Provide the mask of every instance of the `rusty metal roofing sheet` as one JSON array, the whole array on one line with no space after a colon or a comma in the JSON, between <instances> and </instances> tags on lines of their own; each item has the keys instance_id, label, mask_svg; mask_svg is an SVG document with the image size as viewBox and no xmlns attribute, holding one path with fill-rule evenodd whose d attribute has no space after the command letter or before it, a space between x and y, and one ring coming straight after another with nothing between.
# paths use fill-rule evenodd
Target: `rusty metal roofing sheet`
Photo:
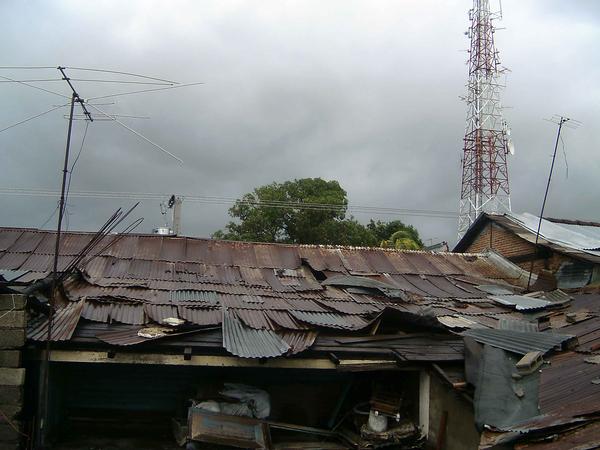
<instances>
[{"instance_id":1,"label":"rusty metal roofing sheet","mask_svg":"<svg viewBox=\"0 0 600 450\"><path fill-rule=\"evenodd\" d=\"M353 301L333 301L321 299L317 302L331 310L347 314L357 314L361 315L366 314L371 314L376 312L380 312L383 308L383 306L372 303L360 303Z\"/></svg>"},{"instance_id":2,"label":"rusty metal roofing sheet","mask_svg":"<svg viewBox=\"0 0 600 450\"><path fill-rule=\"evenodd\" d=\"M536 298L526 296L522 295L493 295L488 297L499 303L508 306L514 307L518 311L526 311L539 309L543 309L553 305L553 302Z\"/></svg>"},{"instance_id":3,"label":"rusty metal roofing sheet","mask_svg":"<svg viewBox=\"0 0 600 450\"><path fill-rule=\"evenodd\" d=\"M62 308L58 309L53 313L51 336L51 341L62 341L69 340L73 334L81 315L83 304L82 302L73 302ZM46 316L41 315L29 322L27 333L27 337L34 341L46 341L48 337L48 329L49 321Z\"/></svg>"},{"instance_id":4,"label":"rusty metal roofing sheet","mask_svg":"<svg viewBox=\"0 0 600 450\"><path fill-rule=\"evenodd\" d=\"M338 313L324 312L315 312L297 311L293 310L289 313L297 319L306 323L322 327L342 329L356 330L364 328L370 324L358 316L352 315L346 315Z\"/></svg>"},{"instance_id":5,"label":"rusty metal roofing sheet","mask_svg":"<svg viewBox=\"0 0 600 450\"><path fill-rule=\"evenodd\" d=\"M271 321L273 323L284 329L299 330L304 330L309 328L308 326L300 323L293 318L289 313L285 311L271 310L266 310L265 313L266 315Z\"/></svg>"},{"instance_id":6,"label":"rusty metal roofing sheet","mask_svg":"<svg viewBox=\"0 0 600 450\"><path fill-rule=\"evenodd\" d=\"M239 319L247 326L254 329L260 329L273 330L274 326L268 318L265 312L260 310L238 309L229 309L229 314L234 314Z\"/></svg>"},{"instance_id":7,"label":"rusty metal roofing sheet","mask_svg":"<svg viewBox=\"0 0 600 450\"><path fill-rule=\"evenodd\" d=\"M486 344L515 353L524 355L529 352L534 351L539 351L545 354L556 348L561 349L566 342L571 341L576 337L570 335L558 334L554 333L530 332L523 332L511 330L487 329L471 329L463 333L463 335L471 337L477 341Z\"/></svg>"},{"instance_id":8,"label":"rusty metal roofing sheet","mask_svg":"<svg viewBox=\"0 0 600 450\"><path fill-rule=\"evenodd\" d=\"M572 352L568 352L551 357L549 365L543 365L541 373L539 399L541 413L559 412L563 414L571 413L580 415L600 411L600 385L591 381L600 378L600 364L593 364L585 361L588 356Z\"/></svg>"},{"instance_id":9,"label":"rusty metal roofing sheet","mask_svg":"<svg viewBox=\"0 0 600 450\"><path fill-rule=\"evenodd\" d=\"M189 302L189 301L206 303L211 304L217 304L218 300L217 293L213 291L185 290L176 290L174 291L169 291L169 300L172 302Z\"/></svg>"},{"instance_id":10,"label":"rusty metal roofing sheet","mask_svg":"<svg viewBox=\"0 0 600 450\"><path fill-rule=\"evenodd\" d=\"M105 323L109 321L110 313L112 306L110 303L104 302L98 302L89 300L85 300L83 303L83 309L81 315L84 319L100 322L105 322Z\"/></svg>"},{"instance_id":11,"label":"rusty metal roofing sheet","mask_svg":"<svg viewBox=\"0 0 600 450\"><path fill-rule=\"evenodd\" d=\"M0 265L3 269L16 270L20 269L23 264L30 256L28 253L12 253L6 252L0 256ZM23 267L23 270L28 270L27 267Z\"/></svg>"},{"instance_id":12,"label":"rusty metal roofing sheet","mask_svg":"<svg viewBox=\"0 0 600 450\"><path fill-rule=\"evenodd\" d=\"M149 317L154 321L161 324L163 320L167 318L179 318L177 306L173 305L168 305L152 304L148 303L144 305L144 310L148 317Z\"/></svg>"},{"instance_id":13,"label":"rusty metal roofing sheet","mask_svg":"<svg viewBox=\"0 0 600 450\"><path fill-rule=\"evenodd\" d=\"M534 438L529 442L520 443L515 445L515 450L578 450L595 449L600 448L600 420L585 423L581 423L570 426L565 430L549 430L546 439L542 439L538 436Z\"/></svg>"},{"instance_id":14,"label":"rusty metal roofing sheet","mask_svg":"<svg viewBox=\"0 0 600 450\"><path fill-rule=\"evenodd\" d=\"M140 325L146 323L147 321L145 317L145 308L143 304L125 303L114 303L110 313L110 317L111 319L121 323L136 325Z\"/></svg>"},{"instance_id":15,"label":"rusty metal roofing sheet","mask_svg":"<svg viewBox=\"0 0 600 450\"><path fill-rule=\"evenodd\" d=\"M280 331L277 333L281 339L287 343L290 347L289 354L297 354L309 348L313 345L318 334L316 331L306 331L302 332L294 331Z\"/></svg>"},{"instance_id":16,"label":"rusty metal roofing sheet","mask_svg":"<svg viewBox=\"0 0 600 450\"><path fill-rule=\"evenodd\" d=\"M3 231L0 235L0 252L8 249L12 247L13 245L19 238L22 234L28 232L27 230L20 230L22 229L12 230L8 229Z\"/></svg>"},{"instance_id":17,"label":"rusty metal roofing sheet","mask_svg":"<svg viewBox=\"0 0 600 450\"><path fill-rule=\"evenodd\" d=\"M178 261L180 262L185 261L186 249L186 239L178 237L173 237L169 239L163 239L159 259L169 261Z\"/></svg>"},{"instance_id":18,"label":"rusty metal roofing sheet","mask_svg":"<svg viewBox=\"0 0 600 450\"><path fill-rule=\"evenodd\" d=\"M300 298L293 299L289 298L284 300L283 300L289 307L290 310L298 311L315 312L326 312L327 310L314 301L306 299L298 299Z\"/></svg>"},{"instance_id":19,"label":"rusty metal roofing sheet","mask_svg":"<svg viewBox=\"0 0 600 450\"><path fill-rule=\"evenodd\" d=\"M235 355L244 358L265 358L281 356L290 350L291 346L273 331L269 330L259 330L250 328L246 326L233 314L228 311L223 311L223 346L226 350Z\"/></svg>"},{"instance_id":20,"label":"rusty metal roofing sheet","mask_svg":"<svg viewBox=\"0 0 600 450\"><path fill-rule=\"evenodd\" d=\"M178 306L179 317L197 325L205 326L212 325L219 325L222 321L222 312L220 308L201 308L185 306Z\"/></svg>"},{"instance_id":21,"label":"rusty metal roofing sheet","mask_svg":"<svg viewBox=\"0 0 600 450\"><path fill-rule=\"evenodd\" d=\"M123 330L103 332L97 333L96 336L99 339L107 343L112 345L125 346L139 344L149 340L138 335L138 331L142 329L142 327L136 327L134 328L130 328Z\"/></svg>"}]
</instances>

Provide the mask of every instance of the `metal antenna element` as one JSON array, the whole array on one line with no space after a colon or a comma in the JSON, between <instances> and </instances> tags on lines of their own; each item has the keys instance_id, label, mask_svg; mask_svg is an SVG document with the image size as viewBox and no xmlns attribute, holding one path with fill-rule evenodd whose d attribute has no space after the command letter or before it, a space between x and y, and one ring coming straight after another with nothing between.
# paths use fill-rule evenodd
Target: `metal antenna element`
<instances>
[{"instance_id":1,"label":"metal antenna element","mask_svg":"<svg viewBox=\"0 0 600 450\"><path fill-rule=\"evenodd\" d=\"M458 233L460 239L482 212L499 213L511 211L507 162L507 154L515 151L509 138L510 132L503 117L500 96L502 86L499 79L504 70L500 65L497 51L494 42L495 28L492 21L500 15L490 11L489 0L473 0L473 9L469 11L470 27L467 33L470 39L467 92L467 113L462 162L462 176Z\"/></svg>"},{"instance_id":2,"label":"metal antenna element","mask_svg":"<svg viewBox=\"0 0 600 450\"><path fill-rule=\"evenodd\" d=\"M537 257L539 236L544 213L545 206L548 194L554 167L558 146L561 136L561 132L564 127L572 128L574 129L580 126L581 122L563 116L555 115L550 119L545 119L558 125L558 129L554 149L550 171L548 177L547 184L543 200L536 233L535 246L535 257L532 259L528 279L527 290L529 291L531 283L532 275L534 268L534 264Z\"/></svg>"}]
</instances>

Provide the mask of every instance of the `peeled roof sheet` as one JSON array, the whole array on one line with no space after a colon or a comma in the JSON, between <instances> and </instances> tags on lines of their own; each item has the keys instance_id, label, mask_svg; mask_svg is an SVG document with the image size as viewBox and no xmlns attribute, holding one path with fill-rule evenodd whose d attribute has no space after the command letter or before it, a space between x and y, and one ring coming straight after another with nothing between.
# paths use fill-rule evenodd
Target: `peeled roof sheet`
<instances>
[{"instance_id":1,"label":"peeled roof sheet","mask_svg":"<svg viewBox=\"0 0 600 450\"><path fill-rule=\"evenodd\" d=\"M518 311L542 309L553 305L553 302L532 297L525 296L521 295L494 295L489 297L498 303L508 306L514 307Z\"/></svg>"},{"instance_id":2,"label":"peeled roof sheet","mask_svg":"<svg viewBox=\"0 0 600 450\"><path fill-rule=\"evenodd\" d=\"M471 329L463 333L462 335L471 337L478 342L515 353L524 355L529 352L534 351L539 351L545 354L556 348L561 349L564 343L573 339L575 336L554 333L530 332L526 332L510 330L488 329Z\"/></svg>"},{"instance_id":3,"label":"peeled roof sheet","mask_svg":"<svg viewBox=\"0 0 600 450\"><path fill-rule=\"evenodd\" d=\"M70 339L76 327L82 312L83 302L75 302L56 310L52 317L51 341L64 341ZM49 321L46 316L42 315L29 322L27 332L27 337L32 340L37 341L46 341L48 336L48 329Z\"/></svg>"},{"instance_id":4,"label":"peeled roof sheet","mask_svg":"<svg viewBox=\"0 0 600 450\"><path fill-rule=\"evenodd\" d=\"M223 314L223 346L226 350L235 355L244 358L265 358L281 356L290 350L291 346L273 331L269 330L259 330L250 328L246 326L233 314L226 310Z\"/></svg>"}]
</instances>

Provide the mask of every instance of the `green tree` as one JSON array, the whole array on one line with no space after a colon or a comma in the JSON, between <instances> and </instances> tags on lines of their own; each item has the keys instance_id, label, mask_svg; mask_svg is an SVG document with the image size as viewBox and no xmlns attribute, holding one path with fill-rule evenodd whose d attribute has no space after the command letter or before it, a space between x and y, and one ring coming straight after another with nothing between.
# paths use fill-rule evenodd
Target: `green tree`
<instances>
[{"instance_id":1,"label":"green tree","mask_svg":"<svg viewBox=\"0 0 600 450\"><path fill-rule=\"evenodd\" d=\"M371 220L366 226L376 238L379 246L403 249L421 249L424 245L420 238L417 230L411 225L406 225L399 220L388 222L375 221Z\"/></svg>"},{"instance_id":2,"label":"green tree","mask_svg":"<svg viewBox=\"0 0 600 450\"><path fill-rule=\"evenodd\" d=\"M422 244L415 229L398 221L388 223L371 221L366 227L351 217L347 217L347 194L337 181L326 181L320 178L306 178L280 183L275 182L255 189L238 200L229 210L229 214L234 220L227 223L224 229L214 233L212 238L246 241L294 243L301 244L322 244L364 246L378 246L395 232L403 230L408 232L410 237L420 248Z\"/></svg>"}]
</instances>

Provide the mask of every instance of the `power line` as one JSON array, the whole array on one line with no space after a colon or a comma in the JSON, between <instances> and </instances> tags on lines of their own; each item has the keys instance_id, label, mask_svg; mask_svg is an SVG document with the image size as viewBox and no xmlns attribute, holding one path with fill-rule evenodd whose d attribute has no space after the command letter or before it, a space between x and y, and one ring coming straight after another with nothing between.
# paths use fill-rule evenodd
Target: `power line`
<instances>
[{"instance_id":1,"label":"power line","mask_svg":"<svg viewBox=\"0 0 600 450\"><path fill-rule=\"evenodd\" d=\"M387 215L431 217L455 219L458 213L448 211L417 209L409 209L346 204L304 203L277 201L246 201L229 197L182 195L186 202L219 205L239 204L252 206L276 208L322 211L332 211L336 212L347 211L358 213ZM139 200L162 200L170 195L162 193L145 193L94 191L80 191L70 193L70 197L87 198ZM56 191L41 189L9 188L0 188L0 194L11 195L48 197L57 195Z\"/></svg>"}]
</instances>

